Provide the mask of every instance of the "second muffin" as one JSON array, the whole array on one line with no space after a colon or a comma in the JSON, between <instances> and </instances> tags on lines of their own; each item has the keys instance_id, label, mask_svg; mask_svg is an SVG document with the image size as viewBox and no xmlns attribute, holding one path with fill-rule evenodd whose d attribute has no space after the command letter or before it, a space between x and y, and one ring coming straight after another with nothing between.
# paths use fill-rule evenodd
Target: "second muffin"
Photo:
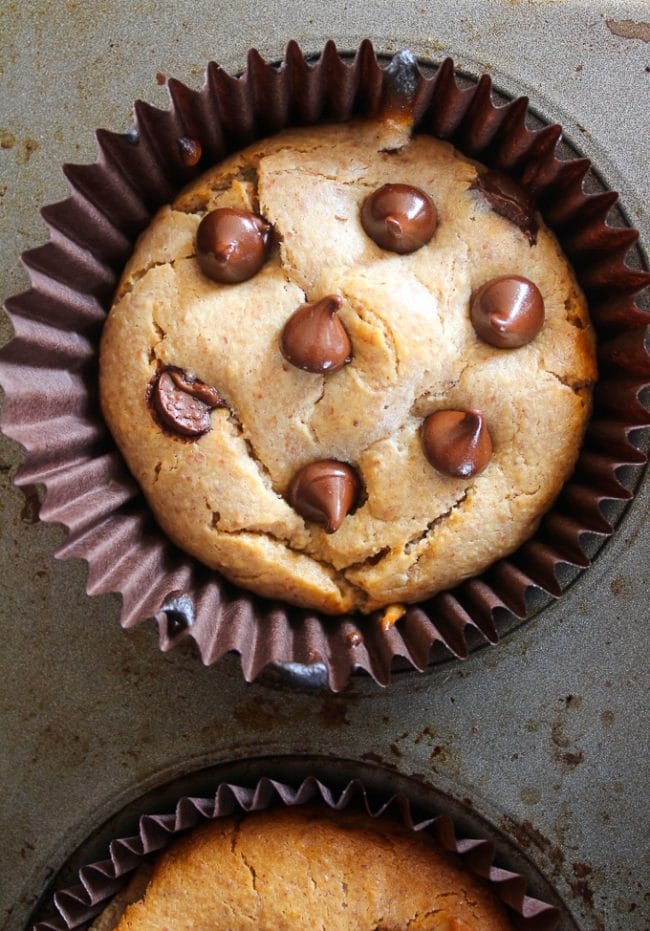
<instances>
[{"instance_id":1,"label":"second muffin","mask_svg":"<svg viewBox=\"0 0 650 931\"><path fill-rule=\"evenodd\" d=\"M153 931L157 929L199 928L203 931L258 929L297 931L311 929L370 931L507 931L513 927L491 889L462 869L452 857L437 850L429 838L415 834L388 818L374 819L351 811L328 812L319 807L299 808L217 820L197 828L166 850L154 864L152 876L146 873L92 925L94 931Z\"/></svg>"}]
</instances>

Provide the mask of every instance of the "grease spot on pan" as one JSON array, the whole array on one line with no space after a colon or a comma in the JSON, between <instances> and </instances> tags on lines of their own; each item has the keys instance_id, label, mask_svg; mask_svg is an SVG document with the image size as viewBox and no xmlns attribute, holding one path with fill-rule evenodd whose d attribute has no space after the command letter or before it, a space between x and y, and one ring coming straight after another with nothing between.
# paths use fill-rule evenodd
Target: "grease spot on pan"
<instances>
[{"instance_id":1,"label":"grease spot on pan","mask_svg":"<svg viewBox=\"0 0 650 931\"><path fill-rule=\"evenodd\" d=\"M625 580L620 576L618 576L611 581L609 586L611 591L615 596L619 596L624 592L625 588Z\"/></svg>"},{"instance_id":2,"label":"grease spot on pan","mask_svg":"<svg viewBox=\"0 0 650 931\"><path fill-rule=\"evenodd\" d=\"M606 22L607 27L612 34L630 40L639 40L645 42L650 42L650 23L644 22L636 22L630 19L620 20L607 19Z\"/></svg>"},{"instance_id":3,"label":"grease spot on pan","mask_svg":"<svg viewBox=\"0 0 650 931\"><path fill-rule=\"evenodd\" d=\"M0 148L5 149L10 149L14 147L16 143L16 138L14 134L10 131L6 129L0 129Z\"/></svg>"},{"instance_id":4,"label":"grease spot on pan","mask_svg":"<svg viewBox=\"0 0 650 931\"><path fill-rule=\"evenodd\" d=\"M526 786L520 790L520 797L523 803L530 806L538 804L541 799L541 792L536 787Z\"/></svg>"}]
</instances>

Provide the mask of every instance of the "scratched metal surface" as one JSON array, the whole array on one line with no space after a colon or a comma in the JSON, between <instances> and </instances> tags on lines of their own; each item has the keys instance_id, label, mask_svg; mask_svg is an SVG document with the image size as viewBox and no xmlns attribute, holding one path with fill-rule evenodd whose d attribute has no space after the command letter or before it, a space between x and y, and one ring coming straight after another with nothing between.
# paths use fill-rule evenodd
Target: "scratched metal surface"
<instances>
[{"instance_id":1,"label":"scratched metal surface","mask_svg":"<svg viewBox=\"0 0 650 931\"><path fill-rule=\"evenodd\" d=\"M495 648L478 650L466 663L443 663L424 676L400 674L385 693L359 677L343 696L284 690L271 680L246 687L234 658L205 670L188 649L160 655L153 624L125 634L118 626L116 599L85 597L83 564L54 562L51 554L64 537L60 528L37 523L38 496L12 488L11 477L22 458L18 446L0 440L0 690L1 728L0 921L4 930L22 929L48 880L97 826L147 791L198 768L256 757L295 754L320 755L314 766L330 772L322 758L340 757L377 766L376 777L382 784L413 775L462 816L488 823L553 885L571 913L563 927L640 931L650 925L644 893L643 849L647 830L643 760L649 755L643 694L648 603L646 581L650 550L648 482L589 572L558 602ZM449 54L470 71L489 70L507 92L528 94L539 113L562 122L574 144L592 158L648 244L647 99L650 72L650 8L647 2L546 0L441 0L263 4L234 0L214 4L206 1L1 2L0 14L0 298L28 286L17 256L45 239L37 208L67 195L60 163L95 159L93 128L128 129L131 103L137 96L162 105L166 74L196 85L209 58L238 71L250 46L277 58L289 36L313 52L330 36L347 49L368 35L387 53L404 46L437 60ZM0 342L10 335L5 319L0 322Z\"/></svg>"}]
</instances>

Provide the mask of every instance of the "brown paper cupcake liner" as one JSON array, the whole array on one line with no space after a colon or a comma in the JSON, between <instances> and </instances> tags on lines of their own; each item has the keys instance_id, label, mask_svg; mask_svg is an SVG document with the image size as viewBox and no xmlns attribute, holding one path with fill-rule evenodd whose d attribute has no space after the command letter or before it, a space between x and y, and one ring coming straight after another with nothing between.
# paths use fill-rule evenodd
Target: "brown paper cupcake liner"
<instances>
[{"instance_id":1,"label":"brown paper cupcake liner","mask_svg":"<svg viewBox=\"0 0 650 931\"><path fill-rule=\"evenodd\" d=\"M65 524L69 535L56 556L84 558L88 565L88 593L119 592L123 627L156 616L163 651L190 637L207 665L232 650L240 654L244 677L251 681L269 664L299 664L321 670L330 689L343 689L354 669L366 670L381 686L389 683L391 667L401 660L422 671L437 651L465 658L473 640L497 643L499 626L531 615L531 596L559 597L567 584L566 566L577 571L590 565L594 545L614 531L610 502L624 502L633 496L620 470L646 462L633 439L650 420L642 395L649 383L650 361L644 339L648 314L635 305L635 296L650 280L648 272L626 265L626 255L639 234L629 227L608 225L607 217L618 195L610 191L586 193L583 183L590 166L588 159L561 160L555 152L562 130L555 124L533 131L526 127L527 100L522 97L500 107L492 102L490 77L460 86L449 58L431 76L423 74L408 51L381 67L370 42L365 40L351 59L342 59L331 41L313 62L291 41L280 65L269 64L251 50L246 71L235 78L211 62L200 92L170 79L171 108L162 111L138 100L134 128L126 135L98 130L99 156L96 164L63 166L72 189L70 198L42 210L52 241L23 255L33 287L6 303L17 334L0 355L0 377L6 393L2 429L27 449L27 459L14 480L20 485L42 483L47 491L40 518ZM450 141L464 152L525 182L572 262L587 297L597 334L601 378L595 392L593 415L574 474L535 535L514 554L455 588L409 608L403 620L387 631L376 618L332 618L259 598L230 584L174 547L158 528L102 420L97 399L97 352L99 335L120 273L137 237L155 211L191 179L231 151L288 126L367 115L408 107L415 115L416 129ZM198 139L203 155L195 167L185 165L179 139Z\"/></svg>"},{"instance_id":2,"label":"brown paper cupcake liner","mask_svg":"<svg viewBox=\"0 0 650 931\"><path fill-rule=\"evenodd\" d=\"M554 931L561 917L558 908L526 894L528 883L524 876L495 865L495 843L487 838L459 838L452 817L444 813L421 821L416 820L407 796L400 793L381 803L372 804L363 783L357 779L351 781L339 793L310 775L298 788L264 777L252 789L226 783L219 784L212 798L180 797L172 813L142 815L136 835L112 840L109 849L109 858L83 867L79 872L79 884L56 892L52 900L52 912L56 909L58 915L32 925L32 931L66 931L86 928L128 881L132 873L151 855L159 853L179 835L203 822L236 814L260 811L273 806L296 806L320 802L332 810L342 811L352 804L360 805L373 819L388 814L398 816L411 831L429 833L442 850L458 856L464 868L486 881L506 907L513 926L524 931Z\"/></svg>"}]
</instances>

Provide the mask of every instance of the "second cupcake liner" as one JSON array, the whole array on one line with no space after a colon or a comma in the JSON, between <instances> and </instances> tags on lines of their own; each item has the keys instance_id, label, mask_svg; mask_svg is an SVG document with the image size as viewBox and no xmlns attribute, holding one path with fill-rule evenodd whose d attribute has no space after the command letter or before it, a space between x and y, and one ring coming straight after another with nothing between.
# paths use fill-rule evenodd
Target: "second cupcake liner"
<instances>
[{"instance_id":1,"label":"second cupcake liner","mask_svg":"<svg viewBox=\"0 0 650 931\"><path fill-rule=\"evenodd\" d=\"M504 618L526 618L532 589L558 598L563 592L562 566L586 568L590 562L588 538L611 535L614 526L603 511L608 501L624 501L633 496L619 473L622 467L642 465L646 458L633 441L636 431L650 422L642 396L650 374L650 362L644 341L647 316L635 303L635 296L650 280L646 271L626 265L626 254L638 236L635 230L607 224L615 193L586 194L583 182L590 166L586 159L560 160L555 152L562 130L554 124L533 132L526 127L527 100L521 97L502 107L492 103L490 77L460 87L450 60L425 77L408 56L399 55L382 68L368 40L346 61L329 42L316 60L308 61L294 42L279 65L268 64L253 50L244 74L233 78L212 62L200 92L170 79L171 108L163 111L138 101L134 129L125 135L98 130L100 154L96 164L63 168L72 188L71 198L42 210L52 237L48 244L23 255L33 288L7 302L16 336L0 355L0 380L6 392L2 429L27 449L27 457L16 478L18 484L44 483L47 492L40 518L64 523L69 535L56 556L82 558L88 563L88 593L118 592L122 599L121 622L127 628L155 615L163 651L190 637L207 665L230 651L239 652L245 678L252 681L267 665L292 664L322 669L330 689L342 689L355 669L365 670L382 686L389 682L392 665L402 660L414 669L424 670L436 649L465 658L473 637L496 644ZM594 410L575 472L534 536L515 553L484 573L409 609L396 626L382 625L379 617L330 617L259 598L230 584L175 548L159 530L102 420L97 399L97 351L100 332L121 271L137 237L159 206L169 201L180 187L230 152L288 126L375 115L388 105L412 107L416 129L450 141L466 154L525 182L572 263L588 301L597 336L601 377L594 395ZM187 166L179 139L198 139L203 155L197 166Z\"/></svg>"}]
</instances>

